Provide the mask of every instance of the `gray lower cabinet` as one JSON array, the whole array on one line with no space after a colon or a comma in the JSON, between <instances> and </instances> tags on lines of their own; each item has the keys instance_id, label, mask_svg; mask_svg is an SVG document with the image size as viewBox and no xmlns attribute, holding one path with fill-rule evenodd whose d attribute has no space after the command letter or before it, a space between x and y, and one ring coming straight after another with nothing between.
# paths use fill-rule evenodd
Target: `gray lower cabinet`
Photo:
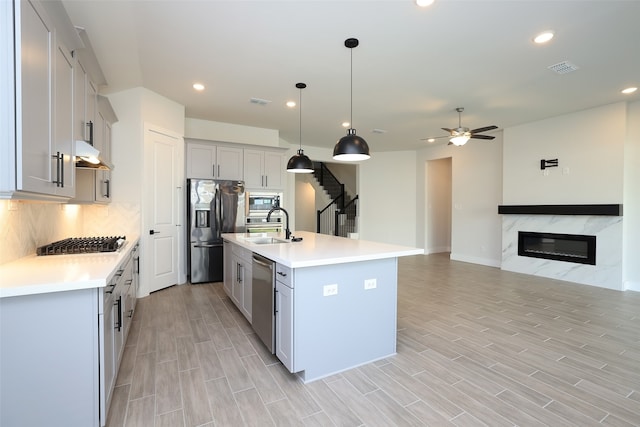
<instances>
[{"instance_id":1,"label":"gray lower cabinet","mask_svg":"<svg viewBox=\"0 0 640 427\"><path fill-rule=\"evenodd\" d=\"M100 425L99 412L99 353L100 349L99 322L102 299L101 289L95 288L82 290L4 298L0 299L0 418L1 426L74 426L83 427Z\"/></svg>"},{"instance_id":2,"label":"gray lower cabinet","mask_svg":"<svg viewBox=\"0 0 640 427\"><path fill-rule=\"evenodd\" d=\"M252 320L252 251L235 244L224 242L224 288L226 293L247 319L250 323Z\"/></svg>"},{"instance_id":3,"label":"gray lower cabinet","mask_svg":"<svg viewBox=\"0 0 640 427\"><path fill-rule=\"evenodd\" d=\"M109 286L105 287L32 295L0 298L0 426L58 426L73 427L104 426L128 330L125 321L128 313L125 302L133 280L132 257L128 256L120 265Z\"/></svg>"}]
</instances>

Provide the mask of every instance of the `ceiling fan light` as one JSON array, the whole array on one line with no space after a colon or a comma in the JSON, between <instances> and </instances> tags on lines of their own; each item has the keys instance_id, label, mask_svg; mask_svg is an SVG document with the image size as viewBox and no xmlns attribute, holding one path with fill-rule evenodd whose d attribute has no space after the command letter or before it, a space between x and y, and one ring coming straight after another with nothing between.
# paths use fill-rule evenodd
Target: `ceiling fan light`
<instances>
[{"instance_id":1,"label":"ceiling fan light","mask_svg":"<svg viewBox=\"0 0 640 427\"><path fill-rule=\"evenodd\" d=\"M299 149L296 155L292 156L289 160L287 164L287 172L294 173L313 173L313 164L311 160L305 155L302 149Z\"/></svg>"},{"instance_id":2,"label":"ceiling fan light","mask_svg":"<svg viewBox=\"0 0 640 427\"><path fill-rule=\"evenodd\" d=\"M468 136L464 135L459 135L451 138L450 141L453 144L457 146L462 146L467 143L470 138Z\"/></svg>"},{"instance_id":3,"label":"ceiling fan light","mask_svg":"<svg viewBox=\"0 0 640 427\"><path fill-rule=\"evenodd\" d=\"M352 128L348 130L348 134L339 140L334 147L333 154L333 160L352 162L350 161L358 161L370 159L369 148L365 140L357 135L355 129Z\"/></svg>"}]
</instances>

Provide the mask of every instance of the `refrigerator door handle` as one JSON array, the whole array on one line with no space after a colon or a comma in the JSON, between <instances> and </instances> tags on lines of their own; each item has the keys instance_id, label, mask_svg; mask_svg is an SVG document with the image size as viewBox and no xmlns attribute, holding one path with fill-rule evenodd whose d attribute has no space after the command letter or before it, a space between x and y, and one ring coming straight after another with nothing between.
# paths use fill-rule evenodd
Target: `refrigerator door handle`
<instances>
[{"instance_id":1,"label":"refrigerator door handle","mask_svg":"<svg viewBox=\"0 0 640 427\"><path fill-rule=\"evenodd\" d=\"M192 247L197 248L208 248L221 247L224 245L220 244L197 244Z\"/></svg>"}]
</instances>

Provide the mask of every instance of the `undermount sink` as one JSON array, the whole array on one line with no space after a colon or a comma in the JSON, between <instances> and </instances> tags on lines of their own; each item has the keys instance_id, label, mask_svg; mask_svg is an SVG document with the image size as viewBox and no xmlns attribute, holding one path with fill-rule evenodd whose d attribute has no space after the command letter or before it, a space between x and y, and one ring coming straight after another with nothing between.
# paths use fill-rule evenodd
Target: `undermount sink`
<instances>
[{"instance_id":1,"label":"undermount sink","mask_svg":"<svg viewBox=\"0 0 640 427\"><path fill-rule=\"evenodd\" d=\"M272 244L289 243L289 241L288 240L273 238L275 237L255 237L251 238L246 238L245 240L250 243L263 245L266 244Z\"/></svg>"}]
</instances>

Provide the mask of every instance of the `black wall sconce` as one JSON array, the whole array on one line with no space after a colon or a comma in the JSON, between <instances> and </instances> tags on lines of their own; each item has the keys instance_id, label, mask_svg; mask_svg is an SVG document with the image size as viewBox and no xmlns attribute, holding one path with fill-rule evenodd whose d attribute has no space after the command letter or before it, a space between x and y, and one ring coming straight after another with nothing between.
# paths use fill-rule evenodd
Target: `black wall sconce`
<instances>
[{"instance_id":1,"label":"black wall sconce","mask_svg":"<svg viewBox=\"0 0 640 427\"><path fill-rule=\"evenodd\" d=\"M545 170L546 168L553 167L558 167L558 159L552 159L548 160L542 159L540 161L540 166L541 170Z\"/></svg>"}]
</instances>

